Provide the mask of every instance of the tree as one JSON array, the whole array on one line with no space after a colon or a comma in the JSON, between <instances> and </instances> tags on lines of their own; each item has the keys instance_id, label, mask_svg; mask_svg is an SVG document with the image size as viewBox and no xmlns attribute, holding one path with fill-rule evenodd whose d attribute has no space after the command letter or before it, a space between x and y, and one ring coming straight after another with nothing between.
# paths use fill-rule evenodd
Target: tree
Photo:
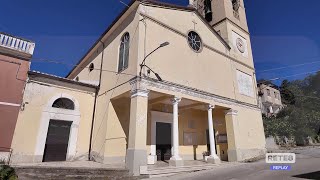
<instances>
[{"instance_id":1,"label":"tree","mask_svg":"<svg viewBox=\"0 0 320 180\"><path fill-rule=\"evenodd\" d=\"M295 104L295 97L294 95L289 88L290 84L291 83L287 80L284 80L281 85L280 88L280 90L282 101L284 104Z\"/></svg>"},{"instance_id":2,"label":"tree","mask_svg":"<svg viewBox=\"0 0 320 180\"><path fill-rule=\"evenodd\" d=\"M266 136L278 136L295 137L296 142L301 145L305 144L305 140L308 136L320 140L320 71L317 74L309 76L302 80L298 80L292 81L284 80L281 85L280 89L282 101L285 105L285 108L281 110L277 116L268 118L263 116L265 131Z\"/></svg>"}]
</instances>

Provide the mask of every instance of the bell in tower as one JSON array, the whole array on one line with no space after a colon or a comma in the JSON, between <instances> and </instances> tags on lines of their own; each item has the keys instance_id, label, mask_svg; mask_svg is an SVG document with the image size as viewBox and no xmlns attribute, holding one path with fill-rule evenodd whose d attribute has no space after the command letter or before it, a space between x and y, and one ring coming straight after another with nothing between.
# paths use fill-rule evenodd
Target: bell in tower
<instances>
[{"instance_id":1,"label":"bell in tower","mask_svg":"<svg viewBox=\"0 0 320 180\"><path fill-rule=\"evenodd\" d=\"M232 0L233 9L234 11L238 11L240 6L240 4L239 0Z\"/></svg>"},{"instance_id":2,"label":"bell in tower","mask_svg":"<svg viewBox=\"0 0 320 180\"><path fill-rule=\"evenodd\" d=\"M189 0L189 2L190 6L194 7L208 22L211 22L213 19L212 4L212 0Z\"/></svg>"},{"instance_id":3,"label":"bell in tower","mask_svg":"<svg viewBox=\"0 0 320 180\"><path fill-rule=\"evenodd\" d=\"M212 20L212 7L211 0L204 0L204 9L205 19L209 22L213 21Z\"/></svg>"}]
</instances>

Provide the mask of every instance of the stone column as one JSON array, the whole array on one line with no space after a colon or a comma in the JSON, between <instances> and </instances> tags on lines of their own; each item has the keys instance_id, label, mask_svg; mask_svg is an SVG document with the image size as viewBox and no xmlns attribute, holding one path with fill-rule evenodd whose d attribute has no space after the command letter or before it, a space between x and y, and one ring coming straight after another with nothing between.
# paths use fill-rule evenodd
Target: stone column
<instances>
[{"instance_id":1,"label":"stone column","mask_svg":"<svg viewBox=\"0 0 320 180\"><path fill-rule=\"evenodd\" d=\"M215 138L213 126L212 112L214 108L214 105L208 105L208 126L209 132L210 148L210 156L207 161L208 163L212 163L215 164L220 163L220 158L217 156L215 146Z\"/></svg>"},{"instance_id":2,"label":"stone column","mask_svg":"<svg viewBox=\"0 0 320 180\"><path fill-rule=\"evenodd\" d=\"M181 100L181 98L174 97L176 98L172 99L173 107L173 115L172 132L172 139L173 153L171 159L170 157L169 165L172 166L182 166L183 164L182 158L179 155L179 136L178 119L178 104Z\"/></svg>"},{"instance_id":3,"label":"stone column","mask_svg":"<svg viewBox=\"0 0 320 180\"><path fill-rule=\"evenodd\" d=\"M147 148L146 144L147 138L147 122L148 100L148 95L149 91L145 89L134 88L131 93L130 119L129 132L129 139L127 152L126 159L126 166L129 170L130 174L136 176L140 175L140 167L143 166L145 167L147 164Z\"/></svg>"},{"instance_id":4,"label":"stone column","mask_svg":"<svg viewBox=\"0 0 320 180\"><path fill-rule=\"evenodd\" d=\"M239 140L240 136L238 123L236 118L238 113L238 111L232 109L225 111L225 117L227 134L228 148L228 161L232 162L241 160L241 155L240 153L238 143L239 145Z\"/></svg>"}]
</instances>

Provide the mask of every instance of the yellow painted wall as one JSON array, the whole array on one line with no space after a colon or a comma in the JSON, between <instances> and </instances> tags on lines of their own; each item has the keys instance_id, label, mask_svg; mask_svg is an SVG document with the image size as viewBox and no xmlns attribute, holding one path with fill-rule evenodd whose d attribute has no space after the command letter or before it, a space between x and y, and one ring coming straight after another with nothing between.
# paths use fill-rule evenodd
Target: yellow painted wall
<instances>
[{"instance_id":1,"label":"yellow painted wall","mask_svg":"<svg viewBox=\"0 0 320 180\"><path fill-rule=\"evenodd\" d=\"M203 159L202 153L207 151L207 146L206 131L208 128L208 121L207 112L200 110L189 109L187 110L179 111L179 145L180 143L179 151L181 156L185 159L193 159L195 154L197 155L197 159ZM225 125L224 118L220 115L225 113L220 109L214 110L213 118L214 124L216 124L221 121L222 121L224 127L217 127L219 126L213 127L222 134L225 132ZM197 133L197 143L195 146L191 145L184 145L184 133L190 133L188 132ZM148 154L150 153L151 133L151 118L149 115L148 120L148 131L147 135L148 139L147 141L148 147ZM217 149L218 155L222 154L220 150L225 150L227 153L227 147L219 147L225 145L221 144L217 144ZM195 128L189 128L188 124L190 120L195 122ZM157 107L153 108L154 111ZM160 109L162 108L157 108Z\"/></svg>"},{"instance_id":2,"label":"yellow painted wall","mask_svg":"<svg viewBox=\"0 0 320 180\"><path fill-rule=\"evenodd\" d=\"M261 115L261 111L257 110L253 110L248 108L240 107L234 107L234 109L238 111L238 115L236 116L237 128L236 130L239 131L240 137L240 141L238 142L239 146L239 148L244 149L264 149L265 147L265 139L264 132L263 123Z\"/></svg>"},{"instance_id":3,"label":"yellow painted wall","mask_svg":"<svg viewBox=\"0 0 320 180\"><path fill-rule=\"evenodd\" d=\"M207 116L207 115L205 111L194 110L188 109L190 110L185 110L179 113L179 142L180 146L179 148L180 154L183 158L184 155L191 155L198 154L198 157L203 158L201 156L204 151L207 151L206 132L207 127L208 129ZM185 145L184 142L184 133L188 133L191 132L197 133L197 146ZM188 125L189 121L195 121L195 128L193 129L189 128Z\"/></svg>"},{"instance_id":4,"label":"yellow painted wall","mask_svg":"<svg viewBox=\"0 0 320 180\"><path fill-rule=\"evenodd\" d=\"M78 77L80 82L81 82L98 85L99 83L99 79L101 66L102 52L101 54L102 49L102 45L100 42L101 46L99 47L100 48L93 53L95 54L90 57L93 58L89 60L83 65L81 66L86 67L75 77ZM89 72L89 67L91 63L94 65L94 70L90 71ZM74 78L75 80L77 79L75 78Z\"/></svg>"},{"instance_id":5,"label":"yellow painted wall","mask_svg":"<svg viewBox=\"0 0 320 180\"><path fill-rule=\"evenodd\" d=\"M160 49L147 58L147 65L161 76L164 80L203 90L204 91L225 97L257 105L256 94L251 97L240 94L238 90L236 71L239 70L252 76L253 83L254 81L254 72L250 46L248 47L249 51L249 57L245 59L230 53L227 48L223 45L217 37L202 21L195 13L186 11L176 11L169 9L144 6L145 14L153 19L146 18L146 26L139 26L146 31L146 36L140 37L140 47L145 47L147 52L151 51L156 47L163 42L167 41L171 44ZM186 35L191 30L196 31L201 36L203 43L208 47L203 47L202 51L198 53L194 52L188 45ZM216 52L216 50L226 55L239 59L239 61L247 65L245 66L231 59ZM144 37L148 38L144 45ZM139 51L143 52L144 48L140 48ZM256 92L253 84L252 91ZM249 44L250 44L249 37L246 37Z\"/></svg>"},{"instance_id":6,"label":"yellow painted wall","mask_svg":"<svg viewBox=\"0 0 320 180\"><path fill-rule=\"evenodd\" d=\"M113 161L109 158L115 157L120 158L118 157L122 157L124 158L126 154L127 144L129 129L129 118L130 104L125 100L120 101L111 103L110 101L109 106L109 108L107 126L106 132L105 149L105 153L104 151L105 157L104 162L106 163L110 163Z\"/></svg>"},{"instance_id":7,"label":"yellow painted wall","mask_svg":"<svg viewBox=\"0 0 320 180\"><path fill-rule=\"evenodd\" d=\"M161 76L164 80L199 89L210 93L229 98L256 105L257 103L256 96L250 97L239 94L237 84L236 69L254 76L254 73L251 52L248 62L242 62L248 66L245 66L227 57L232 55L213 32L194 13L186 11L177 11L170 9L153 7L140 5L138 9L133 8L120 19L114 26L110 32L102 39L105 44L103 63L103 69L110 71L117 71L118 67L118 51L120 43L120 39L125 32L130 32L130 45L129 67L119 74L105 71L102 72L101 87L97 101L97 107L94 127L93 144L93 149L96 160L103 161L103 157L118 156L125 155L124 147L126 146L124 136L129 137L126 131L128 123L124 127L120 119L126 119L122 121L129 121L129 107L121 108L126 117L122 117L117 111L114 105L110 100L118 97L130 91L131 87L127 81L139 73L139 65L147 54L166 41L170 42L170 45L160 49L147 58L146 64ZM262 147L263 141L261 138L263 134L261 115L259 110L252 110L218 102L214 103L206 99L196 98L180 94L181 97L188 98L219 105L228 108L234 108L239 110L239 119L246 119L239 126L242 128L256 129L252 133L258 135L256 139L249 147ZM195 53L188 45L186 36L189 30L194 30L201 36L202 40L206 45L200 53ZM74 78L79 74L80 80L90 80L95 81L98 76L94 71L92 76L88 75L88 69L78 70L69 78ZM91 60L98 65L102 56L101 52L95 55L92 51L92 57L88 58L84 64L88 65ZM241 138L241 146L244 147L247 140L247 133L245 129ZM147 18L143 21L143 16L137 13L145 14L161 23L159 24ZM179 92L168 92L155 88L150 88L151 90L171 94L179 94ZM185 152L190 153L190 149L181 146L181 153ZM239 62L246 60L239 58ZM189 131L189 129L182 129L181 134L184 130ZM203 127L199 127L199 134L200 132ZM249 37L245 39L250 43ZM252 142L256 138L252 136ZM130 100L126 103L130 104ZM180 123L184 123L183 119Z\"/></svg>"},{"instance_id":8,"label":"yellow painted wall","mask_svg":"<svg viewBox=\"0 0 320 180\"><path fill-rule=\"evenodd\" d=\"M102 69L107 71L103 71L102 74L101 85L97 101L97 105L94 129L93 150L98 158L95 159L102 162L104 157L117 156L122 156L125 154L125 150L119 150L118 146L125 147L124 135L119 125L119 120L113 108L110 100L130 90L131 86L127 82L137 74L137 65L138 48L137 44L139 36L139 18L135 11L132 11L122 23L118 24L117 28L110 35L104 42L105 42L103 65ZM129 32L130 36L129 64L127 69L118 74L114 73L118 68L118 64L120 40L122 36L125 32ZM120 145L113 145L118 143ZM113 72L107 72L112 70ZM115 127L112 125L118 125ZM118 88L113 89L114 87Z\"/></svg>"}]
</instances>

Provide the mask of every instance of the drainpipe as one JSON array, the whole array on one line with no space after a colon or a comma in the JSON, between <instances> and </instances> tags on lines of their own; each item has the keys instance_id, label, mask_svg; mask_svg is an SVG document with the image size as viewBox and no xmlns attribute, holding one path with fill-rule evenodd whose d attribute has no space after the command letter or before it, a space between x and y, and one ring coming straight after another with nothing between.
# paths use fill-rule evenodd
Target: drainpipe
<instances>
[{"instance_id":1,"label":"drainpipe","mask_svg":"<svg viewBox=\"0 0 320 180\"><path fill-rule=\"evenodd\" d=\"M97 100L98 94L100 89L102 73L103 62L104 54L104 50L105 46L104 41L103 43L100 39L100 41L102 44L102 53L100 69L99 82L98 87L96 89L94 101L94 104L92 116L92 121L90 135L89 149L88 154L88 160L91 161L92 142L93 132L95 116Z\"/></svg>"}]
</instances>

